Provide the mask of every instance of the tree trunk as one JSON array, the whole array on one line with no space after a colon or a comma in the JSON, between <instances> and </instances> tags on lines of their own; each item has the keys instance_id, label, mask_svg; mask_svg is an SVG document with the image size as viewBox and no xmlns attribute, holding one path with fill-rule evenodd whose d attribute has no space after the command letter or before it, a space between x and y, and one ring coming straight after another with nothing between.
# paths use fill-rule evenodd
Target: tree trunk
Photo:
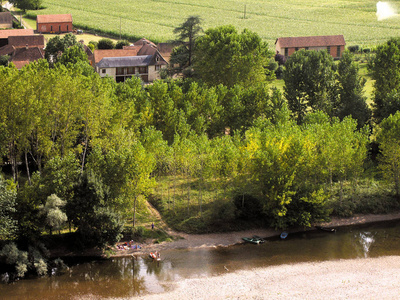
<instances>
[{"instance_id":1,"label":"tree trunk","mask_svg":"<svg viewBox=\"0 0 400 300\"><path fill-rule=\"evenodd\" d=\"M136 217L136 207L137 197L135 194L134 200L133 215L133 228L135 227Z\"/></svg>"},{"instance_id":2,"label":"tree trunk","mask_svg":"<svg viewBox=\"0 0 400 300\"><path fill-rule=\"evenodd\" d=\"M25 151L25 161L27 174L28 180L29 185L31 185L31 180L29 167L27 155L27 151Z\"/></svg>"}]
</instances>

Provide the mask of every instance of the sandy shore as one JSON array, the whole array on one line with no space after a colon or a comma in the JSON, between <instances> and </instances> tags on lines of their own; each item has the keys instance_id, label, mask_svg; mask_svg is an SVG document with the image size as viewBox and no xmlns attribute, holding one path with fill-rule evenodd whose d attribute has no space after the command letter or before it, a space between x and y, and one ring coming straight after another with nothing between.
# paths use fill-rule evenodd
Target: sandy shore
<instances>
[{"instance_id":1,"label":"sandy shore","mask_svg":"<svg viewBox=\"0 0 400 300\"><path fill-rule=\"evenodd\" d=\"M314 263L304 263L292 265L283 265L231 273L215 277L182 280L176 283L172 291L160 294L156 294L140 297L140 299L364 299L399 299L400 287L400 256L375 258L343 260Z\"/></svg>"},{"instance_id":2,"label":"sandy shore","mask_svg":"<svg viewBox=\"0 0 400 300\"><path fill-rule=\"evenodd\" d=\"M213 277L188 279L173 283L164 283L171 286L170 291L160 294L154 294L138 297L143 299L295 299L400 299L400 256L331 261L283 265L232 272L227 271L227 274ZM264 237L271 237L280 233L270 229L255 230L217 234L192 235L180 234L182 238L173 242L156 245L144 245L143 253L151 249L160 251L164 249L226 246L242 242L241 238L245 236L258 235ZM398 219L400 219L400 213L382 215L366 215L343 219L333 219L332 222L320 224L324 226L336 227Z\"/></svg>"}]
</instances>

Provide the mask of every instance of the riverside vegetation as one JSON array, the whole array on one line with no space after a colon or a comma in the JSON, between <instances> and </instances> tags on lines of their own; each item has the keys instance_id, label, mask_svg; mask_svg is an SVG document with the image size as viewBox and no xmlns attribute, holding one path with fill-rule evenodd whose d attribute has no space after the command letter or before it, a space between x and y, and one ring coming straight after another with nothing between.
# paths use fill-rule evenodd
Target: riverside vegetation
<instances>
[{"instance_id":1,"label":"riverside vegetation","mask_svg":"<svg viewBox=\"0 0 400 300\"><path fill-rule=\"evenodd\" d=\"M49 260L47 250L41 242L48 241L52 234L65 230L72 232L61 237L73 250L94 247L105 249L118 241L123 233L131 239L149 234L141 225L151 221L147 201L154 205L171 228L191 232L207 232L263 226L286 228L293 226L309 227L316 222L327 220L332 215L350 216L355 213L383 213L399 209L400 188L398 163L400 119L398 93L400 82L397 70L400 65L400 41L392 39L377 47L369 63L369 70L375 82L372 109L367 105L363 90L365 83L351 54L347 53L336 64L326 52L298 51L283 66L284 94L268 87L274 76L274 68L269 68L273 55L258 35L248 29L239 33L233 26L223 26L196 33L192 64L182 63L185 77L176 81L169 77L144 86L139 78L134 77L120 84L109 78L100 78L89 64L79 43L71 36L65 39L69 45L55 61L39 60L18 70L12 65L0 67L0 150L4 160L0 182L0 237L2 241L1 260L21 276L30 271L45 275L48 267L62 262ZM224 65L223 71L218 65L201 68L219 53ZM206 71L220 79L217 85L208 79ZM218 76L218 72L237 74L242 76ZM158 231L159 238L167 238L164 232ZM190 49L180 49L179 55ZM229 56L224 49L230 49Z\"/></svg>"}]
</instances>

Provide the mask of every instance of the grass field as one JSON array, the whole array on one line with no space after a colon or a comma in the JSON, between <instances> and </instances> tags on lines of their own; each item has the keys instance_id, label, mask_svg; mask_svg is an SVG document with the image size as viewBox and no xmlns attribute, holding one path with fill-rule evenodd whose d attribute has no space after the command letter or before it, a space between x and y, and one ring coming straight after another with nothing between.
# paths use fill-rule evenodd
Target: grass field
<instances>
[{"instance_id":1,"label":"grass field","mask_svg":"<svg viewBox=\"0 0 400 300\"><path fill-rule=\"evenodd\" d=\"M37 11L30 11L31 14L49 14L72 13L75 26L113 33L118 37L120 33L136 38L145 37L156 42L167 41L173 38L173 29L184 21L188 16L197 15L202 18L204 29L230 23L240 30L246 28L257 32L272 48L277 37L289 36L328 35L343 34L348 45L357 45L368 47L384 42L391 37L397 36L400 28L400 16L382 21L377 21L376 12L376 1L368 0L343 0L339 1L325 0L290 0L282 1L260 0L244 0L240 1L232 0L155 0L149 1L127 0L110 0L106 1L92 0L43 0L44 9ZM390 2L394 5L400 7L400 0Z\"/></svg>"}]
</instances>

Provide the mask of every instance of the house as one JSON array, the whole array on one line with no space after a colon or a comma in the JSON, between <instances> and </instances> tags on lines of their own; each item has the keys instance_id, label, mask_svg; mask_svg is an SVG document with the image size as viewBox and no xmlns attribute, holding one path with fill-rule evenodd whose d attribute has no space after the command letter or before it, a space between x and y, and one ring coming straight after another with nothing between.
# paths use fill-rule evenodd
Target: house
<instances>
[{"instance_id":1,"label":"house","mask_svg":"<svg viewBox=\"0 0 400 300\"><path fill-rule=\"evenodd\" d=\"M37 24L37 32L40 33L63 33L72 32L73 28L72 22L73 22L71 14L57 14L53 15L37 15L36 26Z\"/></svg>"},{"instance_id":2,"label":"house","mask_svg":"<svg viewBox=\"0 0 400 300\"><path fill-rule=\"evenodd\" d=\"M0 48L0 55L7 55L10 57L9 60L11 62L19 69L33 61L44 58L44 35L29 35L27 36L8 36L8 44Z\"/></svg>"},{"instance_id":3,"label":"house","mask_svg":"<svg viewBox=\"0 0 400 300\"><path fill-rule=\"evenodd\" d=\"M296 51L301 49L310 50L325 50L334 58L340 58L344 51L346 43L343 35L331 35L329 36L319 36L297 37L282 37L277 39L275 43L277 53L284 55L286 59Z\"/></svg>"},{"instance_id":4,"label":"house","mask_svg":"<svg viewBox=\"0 0 400 300\"><path fill-rule=\"evenodd\" d=\"M0 12L0 28L2 29L9 28L13 28L13 17L11 13L7 11L8 12Z\"/></svg>"},{"instance_id":5,"label":"house","mask_svg":"<svg viewBox=\"0 0 400 300\"><path fill-rule=\"evenodd\" d=\"M94 59L92 64L95 68L96 72L102 77L109 76L113 78L118 82L122 82L133 76L139 76L144 82L148 83L160 78L159 71L163 68L167 66L167 63L158 50L148 43L144 43L143 45L131 46L127 46L122 49L116 49L94 50Z\"/></svg>"},{"instance_id":6,"label":"house","mask_svg":"<svg viewBox=\"0 0 400 300\"><path fill-rule=\"evenodd\" d=\"M9 36L25 36L34 35L34 33L33 29L9 29L7 30L0 30L0 47L2 47L8 44L8 40Z\"/></svg>"}]
</instances>

